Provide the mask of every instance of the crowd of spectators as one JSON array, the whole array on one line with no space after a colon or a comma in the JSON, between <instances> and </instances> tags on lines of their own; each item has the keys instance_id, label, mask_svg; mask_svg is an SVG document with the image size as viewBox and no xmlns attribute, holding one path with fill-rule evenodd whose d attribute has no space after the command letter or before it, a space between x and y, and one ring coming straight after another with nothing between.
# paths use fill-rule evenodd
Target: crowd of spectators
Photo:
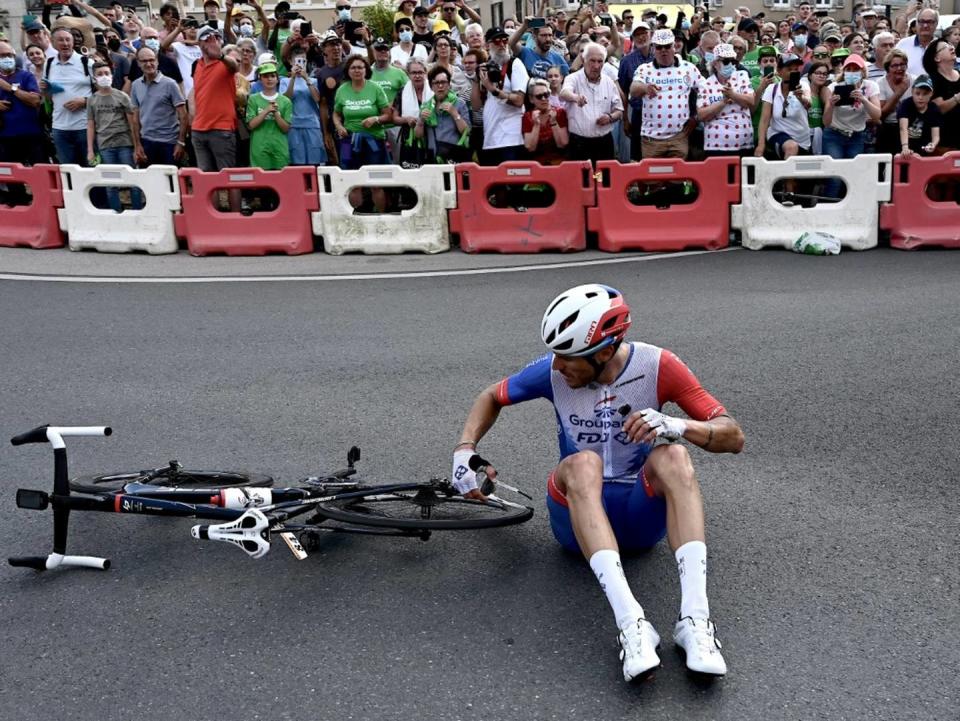
<instances>
[{"instance_id":1,"label":"crowd of spectators","mask_svg":"<svg viewBox=\"0 0 960 721\"><path fill-rule=\"evenodd\" d=\"M428 6L401 0L389 37L374 36L347 0L338 0L328 27L317 27L280 1L269 16L257 0L235 7L232 0L206 0L203 18L188 17L174 4L164 4L150 23L118 3L100 11L79 0L46 6L42 17L26 16L18 39L0 39L0 161L30 164L41 162L193 165L207 171L246 166L277 169L292 165L335 165L349 170L367 164L398 163L408 167L473 160L488 165L527 158L549 165L571 160L761 156L776 160L809 153L849 159L865 152L935 155L960 148L959 24L940 30L938 12L913 1L891 17L871 6L856 5L851 19L834 18L803 1L779 23L741 6L732 17L715 16L704 7L671 21L652 10L611 15L602 1L570 13L544 4L538 15L484 28L477 13L461 0L437 0Z\"/></svg>"}]
</instances>

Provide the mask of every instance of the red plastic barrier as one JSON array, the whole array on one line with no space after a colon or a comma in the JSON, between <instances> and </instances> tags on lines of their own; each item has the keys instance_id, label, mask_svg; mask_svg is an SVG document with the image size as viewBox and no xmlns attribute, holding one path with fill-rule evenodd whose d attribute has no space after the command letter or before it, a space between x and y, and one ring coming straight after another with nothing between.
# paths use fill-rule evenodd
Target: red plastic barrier
<instances>
[{"instance_id":1,"label":"red plastic barrier","mask_svg":"<svg viewBox=\"0 0 960 721\"><path fill-rule=\"evenodd\" d=\"M174 227L178 236L186 239L190 254L201 256L217 253L232 255L263 255L272 251L291 255L313 252L311 213L320 209L316 170L311 167L289 167L278 171L265 171L258 168L226 169L216 173L203 172L196 169L184 169L179 172L182 212L174 215ZM220 212L216 207L218 191L223 190L236 202L236 190L256 188L273 189L280 201L275 209L261 212Z\"/></svg>"},{"instance_id":2,"label":"red plastic barrier","mask_svg":"<svg viewBox=\"0 0 960 721\"><path fill-rule=\"evenodd\" d=\"M460 235L460 248L466 252L494 251L504 253L528 253L546 250L577 251L586 248L585 209L595 202L595 187L590 162L567 162L557 166L544 166L534 162L506 162L497 167L483 167L472 163L458 164L455 171L457 188L457 207L449 211L450 232ZM495 207L490 201L490 196L499 194L492 187L497 185L522 186L548 185L556 197L549 207Z\"/></svg>"},{"instance_id":3,"label":"red plastic barrier","mask_svg":"<svg viewBox=\"0 0 960 721\"><path fill-rule=\"evenodd\" d=\"M955 195L945 202L931 200L927 193L928 183L937 176L948 178L955 182L953 194L960 192L960 152L952 152L944 156L928 158L896 156L894 163L894 173L890 202L880 206L880 228L890 231L890 243L893 248L912 249L925 246L960 248L960 206Z\"/></svg>"},{"instance_id":4,"label":"red plastic barrier","mask_svg":"<svg viewBox=\"0 0 960 721\"><path fill-rule=\"evenodd\" d=\"M66 241L66 235L60 228L56 209L64 207L60 171L58 166L46 164L27 167L20 164L0 163L0 183L22 183L28 185L32 194L32 204L20 206L0 205L0 246L11 247L51 248L63 247Z\"/></svg>"},{"instance_id":5,"label":"red plastic barrier","mask_svg":"<svg viewBox=\"0 0 960 721\"><path fill-rule=\"evenodd\" d=\"M615 252L623 250L677 251L689 248L719 249L729 245L730 219L730 205L740 201L740 159L723 157L694 162L666 159L648 159L635 164L625 165L615 161L603 161L597 164L598 175L596 206L587 210L587 228L598 235L598 246L601 250ZM664 184L652 194L674 203L666 207L634 204L631 200L639 191L629 189L632 183ZM680 181L693 181L698 194L692 203L677 203L684 198L684 187Z\"/></svg>"}]
</instances>

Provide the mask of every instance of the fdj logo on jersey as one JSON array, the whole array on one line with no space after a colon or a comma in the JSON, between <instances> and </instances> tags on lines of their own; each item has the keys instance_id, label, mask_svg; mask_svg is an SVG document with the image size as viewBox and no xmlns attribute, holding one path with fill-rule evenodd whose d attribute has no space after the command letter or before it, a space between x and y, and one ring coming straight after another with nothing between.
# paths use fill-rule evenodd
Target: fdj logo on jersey
<instances>
[{"instance_id":1,"label":"fdj logo on jersey","mask_svg":"<svg viewBox=\"0 0 960 721\"><path fill-rule=\"evenodd\" d=\"M610 405L616 400L617 396L605 396L594 405L594 413L597 418L612 418L617 411Z\"/></svg>"}]
</instances>

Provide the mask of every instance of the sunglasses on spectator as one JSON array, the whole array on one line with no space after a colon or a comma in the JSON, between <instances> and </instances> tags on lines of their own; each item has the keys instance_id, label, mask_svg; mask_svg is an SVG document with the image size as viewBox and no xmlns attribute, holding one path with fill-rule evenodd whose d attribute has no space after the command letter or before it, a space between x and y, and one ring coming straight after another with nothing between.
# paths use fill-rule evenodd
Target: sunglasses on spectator
<instances>
[{"instance_id":1,"label":"sunglasses on spectator","mask_svg":"<svg viewBox=\"0 0 960 721\"><path fill-rule=\"evenodd\" d=\"M888 67L888 69L904 69L908 66L904 63L891 63Z\"/></svg>"},{"instance_id":2,"label":"sunglasses on spectator","mask_svg":"<svg viewBox=\"0 0 960 721\"><path fill-rule=\"evenodd\" d=\"M724 65L732 65L736 64L736 59L725 58L720 60L723 66Z\"/></svg>"},{"instance_id":3,"label":"sunglasses on spectator","mask_svg":"<svg viewBox=\"0 0 960 721\"><path fill-rule=\"evenodd\" d=\"M551 93L547 92L545 93L539 93L533 96L535 100L541 100L548 99Z\"/></svg>"},{"instance_id":4,"label":"sunglasses on spectator","mask_svg":"<svg viewBox=\"0 0 960 721\"><path fill-rule=\"evenodd\" d=\"M352 6L348 4L346 5L337 5L336 8L338 11L341 10L351 10Z\"/></svg>"},{"instance_id":5,"label":"sunglasses on spectator","mask_svg":"<svg viewBox=\"0 0 960 721\"><path fill-rule=\"evenodd\" d=\"M673 43L669 43L671 44L658 45L654 45L655 49L660 50L664 50L671 49L674 47Z\"/></svg>"},{"instance_id":6,"label":"sunglasses on spectator","mask_svg":"<svg viewBox=\"0 0 960 721\"><path fill-rule=\"evenodd\" d=\"M814 53L813 56L814 58L821 59L827 58L829 57L829 53Z\"/></svg>"}]
</instances>

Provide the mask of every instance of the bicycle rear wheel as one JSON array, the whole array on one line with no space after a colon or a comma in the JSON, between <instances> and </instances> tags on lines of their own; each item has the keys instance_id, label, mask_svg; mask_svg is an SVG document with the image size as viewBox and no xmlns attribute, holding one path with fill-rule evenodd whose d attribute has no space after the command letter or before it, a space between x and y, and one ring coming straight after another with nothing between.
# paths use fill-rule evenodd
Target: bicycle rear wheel
<instances>
[{"instance_id":1,"label":"bicycle rear wheel","mask_svg":"<svg viewBox=\"0 0 960 721\"><path fill-rule=\"evenodd\" d=\"M168 488L208 488L213 489L237 487L271 487L274 479L267 475L236 471L196 470L165 471L150 478L145 478L151 471L128 472L111 474L79 476L70 480L69 484L72 491L91 494L120 492L128 483L139 483Z\"/></svg>"},{"instance_id":2,"label":"bicycle rear wheel","mask_svg":"<svg viewBox=\"0 0 960 721\"><path fill-rule=\"evenodd\" d=\"M409 489L380 494L374 487L366 496L336 499L317 505L320 514L334 520L352 524L403 529L442 530L460 530L490 528L517 524L530 520L534 509L497 500L483 502L465 498L459 495L448 495L429 484Z\"/></svg>"}]
</instances>

